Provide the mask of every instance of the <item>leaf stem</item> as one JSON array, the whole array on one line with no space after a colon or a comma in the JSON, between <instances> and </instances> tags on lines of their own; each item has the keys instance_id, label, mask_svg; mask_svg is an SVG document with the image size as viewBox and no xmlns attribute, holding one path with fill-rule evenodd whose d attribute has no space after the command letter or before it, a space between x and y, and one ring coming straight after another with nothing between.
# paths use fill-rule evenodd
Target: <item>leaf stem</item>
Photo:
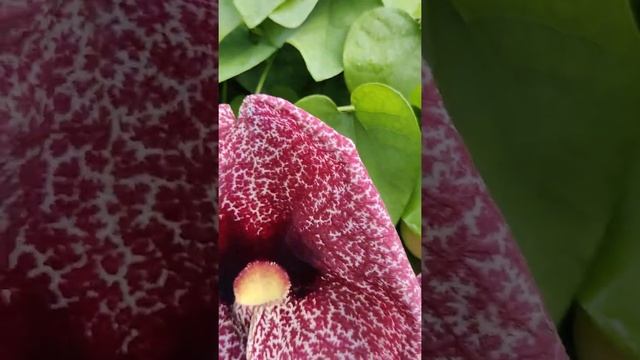
<instances>
[{"instance_id":1,"label":"leaf stem","mask_svg":"<svg viewBox=\"0 0 640 360\"><path fill-rule=\"evenodd\" d=\"M355 110L355 109L354 105L345 105L347 106L343 106L337 107L337 110L341 112L354 112Z\"/></svg>"},{"instance_id":2,"label":"leaf stem","mask_svg":"<svg viewBox=\"0 0 640 360\"><path fill-rule=\"evenodd\" d=\"M262 73L256 88L255 93L258 94L261 92L265 82L268 74L273 63L275 57L274 53L267 61L265 68Z\"/></svg>"}]
</instances>

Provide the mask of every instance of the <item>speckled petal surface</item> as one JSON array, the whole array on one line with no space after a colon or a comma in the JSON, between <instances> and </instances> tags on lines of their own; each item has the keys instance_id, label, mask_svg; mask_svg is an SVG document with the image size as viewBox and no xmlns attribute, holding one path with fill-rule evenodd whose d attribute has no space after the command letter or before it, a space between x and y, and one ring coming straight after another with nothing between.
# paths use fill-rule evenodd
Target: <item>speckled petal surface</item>
<instances>
[{"instance_id":1,"label":"speckled petal surface","mask_svg":"<svg viewBox=\"0 0 640 360\"><path fill-rule=\"evenodd\" d=\"M507 225L474 166L471 158L448 116L429 70L425 68L423 74L426 85L423 94L423 120L424 130L423 169L425 176L423 183L423 215L427 228L426 240L423 244L423 357L430 359L529 359L544 360L567 359L564 349L545 310L539 293Z\"/></svg>"},{"instance_id":2,"label":"speckled petal surface","mask_svg":"<svg viewBox=\"0 0 640 360\"><path fill-rule=\"evenodd\" d=\"M415 321L409 309L396 306L396 301L371 284L349 282L336 277L326 276L319 280L312 292L302 299L290 299L284 304L253 311L254 325L249 327L247 347L247 355L254 359L280 359L284 360L311 359L420 359L420 350L415 342L416 332L406 325Z\"/></svg>"},{"instance_id":3,"label":"speckled petal surface","mask_svg":"<svg viewBox=\"0 0 640 360\"><path fill-rule=\"evenodd\" d=\"M309 294L291 299L280 311L285 312L295 310L300 322L326 322L326 326L344 327L348 332L349 324L362 324L364 318L369 330L390 327L395 319L380 316L376 309L382 307L405 318L396 325L399 332L392 338L377 339L381 342L388 341L391 352L400 347L418 358L420 345L420 298L419 285L411 269L400 241L380 198L357 154L352 142L337 133L309 114L284 100L264 95L252 95L245 100L239 115L220 147L220 241L221 261L239 240L244 250L273 241L282 241L299 257L319 271L320 277L313 282ZM342 351L348 351L349 341L371 343L365 339L355 339L356 328L339 341L326 336L315 349L343 346ZM289 323L284 315L278 321L283 332L299 330L296 336L302 339L314 339L316 335L293 323ZM277 342L277 346L265 339L258 341L271 344L270 351L290 353L291 342ZM355 289L360 292L355 299L346 299L346 294ZM311 296L321 287L329 292L316 297ZM267 350L246 345L256 354ZM355 319L341 318L337 309ZM263 339L255 332L254 339Z\"/></svg>"},{"instance_id":4,"label":"speckled petal surface","mask_svg":"<svg viewBox=\"0 0 640 360\"><path fill-rule=\"evenodd\" d=\"M216 149L216 32L217 10L215 2L194 0L143 1L81 0L0 1L0 319L0 357L4 360L56 358L74 360L134 360L210 359L214 357L216 321L214 200Z\"/></svg>"},{"instance_id":5,"label":"speckled petal surface","mask_svg":"<svg viewBox=\"0 0 640 360\"><path fill-rule=\"evenodd\" d=\"M235 120L235 115L234 115L231 107L227 104L220 104L218 112L218 138L220 142L218 145L223 142L232 127Z\"/></svg>"},{"instance_id":6,"label":"speckled petal surface","mask_svg":"<svg viewBox=\"0 0 640 360\"><path fill-rule=\"evenodd\" d=\"M245 352L247 336L242 326L237 324L237 320L235 320L230 306L223 304L219 304L218 315L218 358L224 360L241 360L246 359L246 350Z\"/></svg>"}]
</instances>

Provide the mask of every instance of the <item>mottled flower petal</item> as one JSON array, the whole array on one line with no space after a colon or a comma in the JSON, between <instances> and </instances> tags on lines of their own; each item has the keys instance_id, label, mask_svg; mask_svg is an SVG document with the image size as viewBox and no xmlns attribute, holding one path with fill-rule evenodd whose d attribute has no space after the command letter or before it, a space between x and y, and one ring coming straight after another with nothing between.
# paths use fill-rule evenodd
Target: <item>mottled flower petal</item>
<instances>
[{"instance_id":1,"label":"mottled flower petal","mask_svg":"<svg viewBox=\"0 0 640 360\"><path fill-rule=\"evenodd\" d=\"M33 0L4 0L0 2L0 354L2 360L43 359L141 359L214 358L216 318L214 193L216 150L215 101L217 97L216 36L217 2L196 0L138 1Z\"/></svg>"},{"instance_id":2,"label":"mottled flower petal","mask_svg":"<svg viewBox=\"0 0 640 360\"><path fill-rule=\"evenodd\" d=\"M546 312L537 289L510 231L473 164L472 160L450 120L428 69L425 72L426 87L423 93L425 131L424 136L423 167L426 176L423 183L423 214L427 228L427 237L423 247L423 356L430 359L460 358L471 359L538 359L542 360L567 359L564 349Z\"/></svg>"},{"instance_id":3,"label":"mottled flower petal","mask_svg":"<svg viewBox=\"0 0 640 360\"><path fill-rule=\"evenodd\" d=\"M370 293L358 295L374 302L369 307L349 308L349 303L333 304L355 317L366 319L369 330L392 326L372 310L377 306L386 306L393 313L410 315L401 325L403 330L394 335L394 341L404 348L419 349L419 336L420 300L419 287L393 225L376 190L366 172L351 141L343 137L314 117L284 100L264 95L255 95L247 98L241 109L239 118L224 139L220 149L220 232L221 268L227 259L244 256L250 252L260 253L255 248L288 248L297 257L317 270L321 276L310 285L312 293L328 279L335 279L337 284L357 284L359 290L369 289ZM333 319L328 312L329 305L323 307L318 319ZM313 297L302 296L303 308L314 302ZM322 345L330 349L334 344L328 341ZM288 343L280 343L284 352ZM268 253L276 257L278 252ZM300 299L294 296L291 301Z\"/></svg>"},{"instance_id":4,"label":"mottled flower petal","mask_svg":"<svg viewBox=\"0 0 640 360\"><path fill-rule=\"evenodd\" d=\"M285 305L266 307L254 311L253 316L254 325L250 327L247 346L247 355L252 359L366 359L420 359L420 349L413 338L419 336L410 325L416 320L409 309L395 306L396 301L373 284L351 282L335 277L328 276L321 279L316 285L313 291L302 299L289 299Z\"/></svg>"},{"instance_id":5,"label":"mottled flower petal","mask_svg":"<svg viewBox=\"0 0 640 360\"><path fill-rule=\"evenodd\" d=\"M232 127L235 120L235 116L234 116L232 108L227 104L220 104L218 114L218 128L219 140L221 144L226 137Z\"/></svg>"},{"instance_id":6,"label":"mottled flower petal","mask_svg":"<svg viewBox=\"0 0 640 360\"><path fill-rule=\"evenodd\" d=\"M242 331L242 327L237 325L233 318L232 310L227 304L219 304L218 317L218 358L224 360L241 360L246 359L245 347L246 339L246 335Z\"/></svg>"}]
</instances>

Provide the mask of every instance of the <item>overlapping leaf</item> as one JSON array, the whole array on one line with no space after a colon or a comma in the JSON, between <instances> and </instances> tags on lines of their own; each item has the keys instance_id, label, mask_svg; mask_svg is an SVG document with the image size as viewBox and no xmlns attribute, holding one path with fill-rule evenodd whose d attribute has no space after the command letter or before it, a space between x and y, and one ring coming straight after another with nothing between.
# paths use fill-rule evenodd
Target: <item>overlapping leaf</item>
<instances>
[{"instance_id":1,"label":"overlapping leaf","mask_svg":"<svg viewBox=\"0 0 640 360\"><path fill-rule=\"evenodd\" d=\"M404 11L392 8L380 7L367 12L360 16L352 26L347 37L343 56L345 77L349 89L353 90L363 83L372 82L379 82L387 84L400 91L405 98L410 98L413 91L420 86L421 49L420 42L421 33L418 24Z\"/></svg>"},{"instance_id":2,"label":"overlapping leaf","mask_svg":"<svg viewBox=\"0 0 640 360\"><path fill-rule=\"evenodd\" d=\"M301 25L311 12L319 0L287 0L269 15L269 18L275 22L287 28L295 28Z\"/></svg>"},{"instance_id":3,"label":"overlapping leaf","mask_svg":"<svg viewBox=\"0 0 640 360\"><path fill-rule=\"evenodd\" d=\"M254 38L245 26L239 26L225 38L220 45L219 72L219 81L222 82L232 77L242 73L256 66L273 54L278 49L265 39L258 39Z\"/></svg>"},{"instance_id":4,"label":"overlapping leaf","mask_svg":"<svg viewBox=\"0 0 640 360\"><path fill-rule=\"evenodd\" d=\"M233 0L235 6L242 17L246 25L250 28L254 28L260 24L280 5L286 1L284 0Z\"/></svg>"},{"instance_id":5,"label":"overlapping leaf","mask_svg":"<svg viewBox=\"0 0 640 360\"><path fill-rule=\"evenodd\" d=\"M344 42L348 31L352 23L365 11L380 5L379 0L354 0L350 1L336 0L325 0L318 3L312 14L288 41L299 50L305 60L308 69L313 78L317 81L328 79L342 72L342 59Z\"/></svg>"}]
</instances>

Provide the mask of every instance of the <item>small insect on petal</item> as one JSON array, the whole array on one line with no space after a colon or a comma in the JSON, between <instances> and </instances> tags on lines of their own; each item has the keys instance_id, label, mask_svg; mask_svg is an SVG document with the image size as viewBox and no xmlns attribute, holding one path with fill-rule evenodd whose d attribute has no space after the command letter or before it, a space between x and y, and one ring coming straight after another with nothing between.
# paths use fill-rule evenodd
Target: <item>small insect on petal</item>
<instances>
[{"instance_id":1,"label":"small insect on petal","mask_svg":"<svg viewBox=\"0 0 640 360\"><path fill-rule=\"evenodd\" d=\"M249 306L254 306L281 301L286 297L291 285L289 277L286 271L280 266L274 262L262 261L255 261L248 264L238 275L235 279L233 285L235 300L237 304Z\"/></svg>"}]
</instances>

